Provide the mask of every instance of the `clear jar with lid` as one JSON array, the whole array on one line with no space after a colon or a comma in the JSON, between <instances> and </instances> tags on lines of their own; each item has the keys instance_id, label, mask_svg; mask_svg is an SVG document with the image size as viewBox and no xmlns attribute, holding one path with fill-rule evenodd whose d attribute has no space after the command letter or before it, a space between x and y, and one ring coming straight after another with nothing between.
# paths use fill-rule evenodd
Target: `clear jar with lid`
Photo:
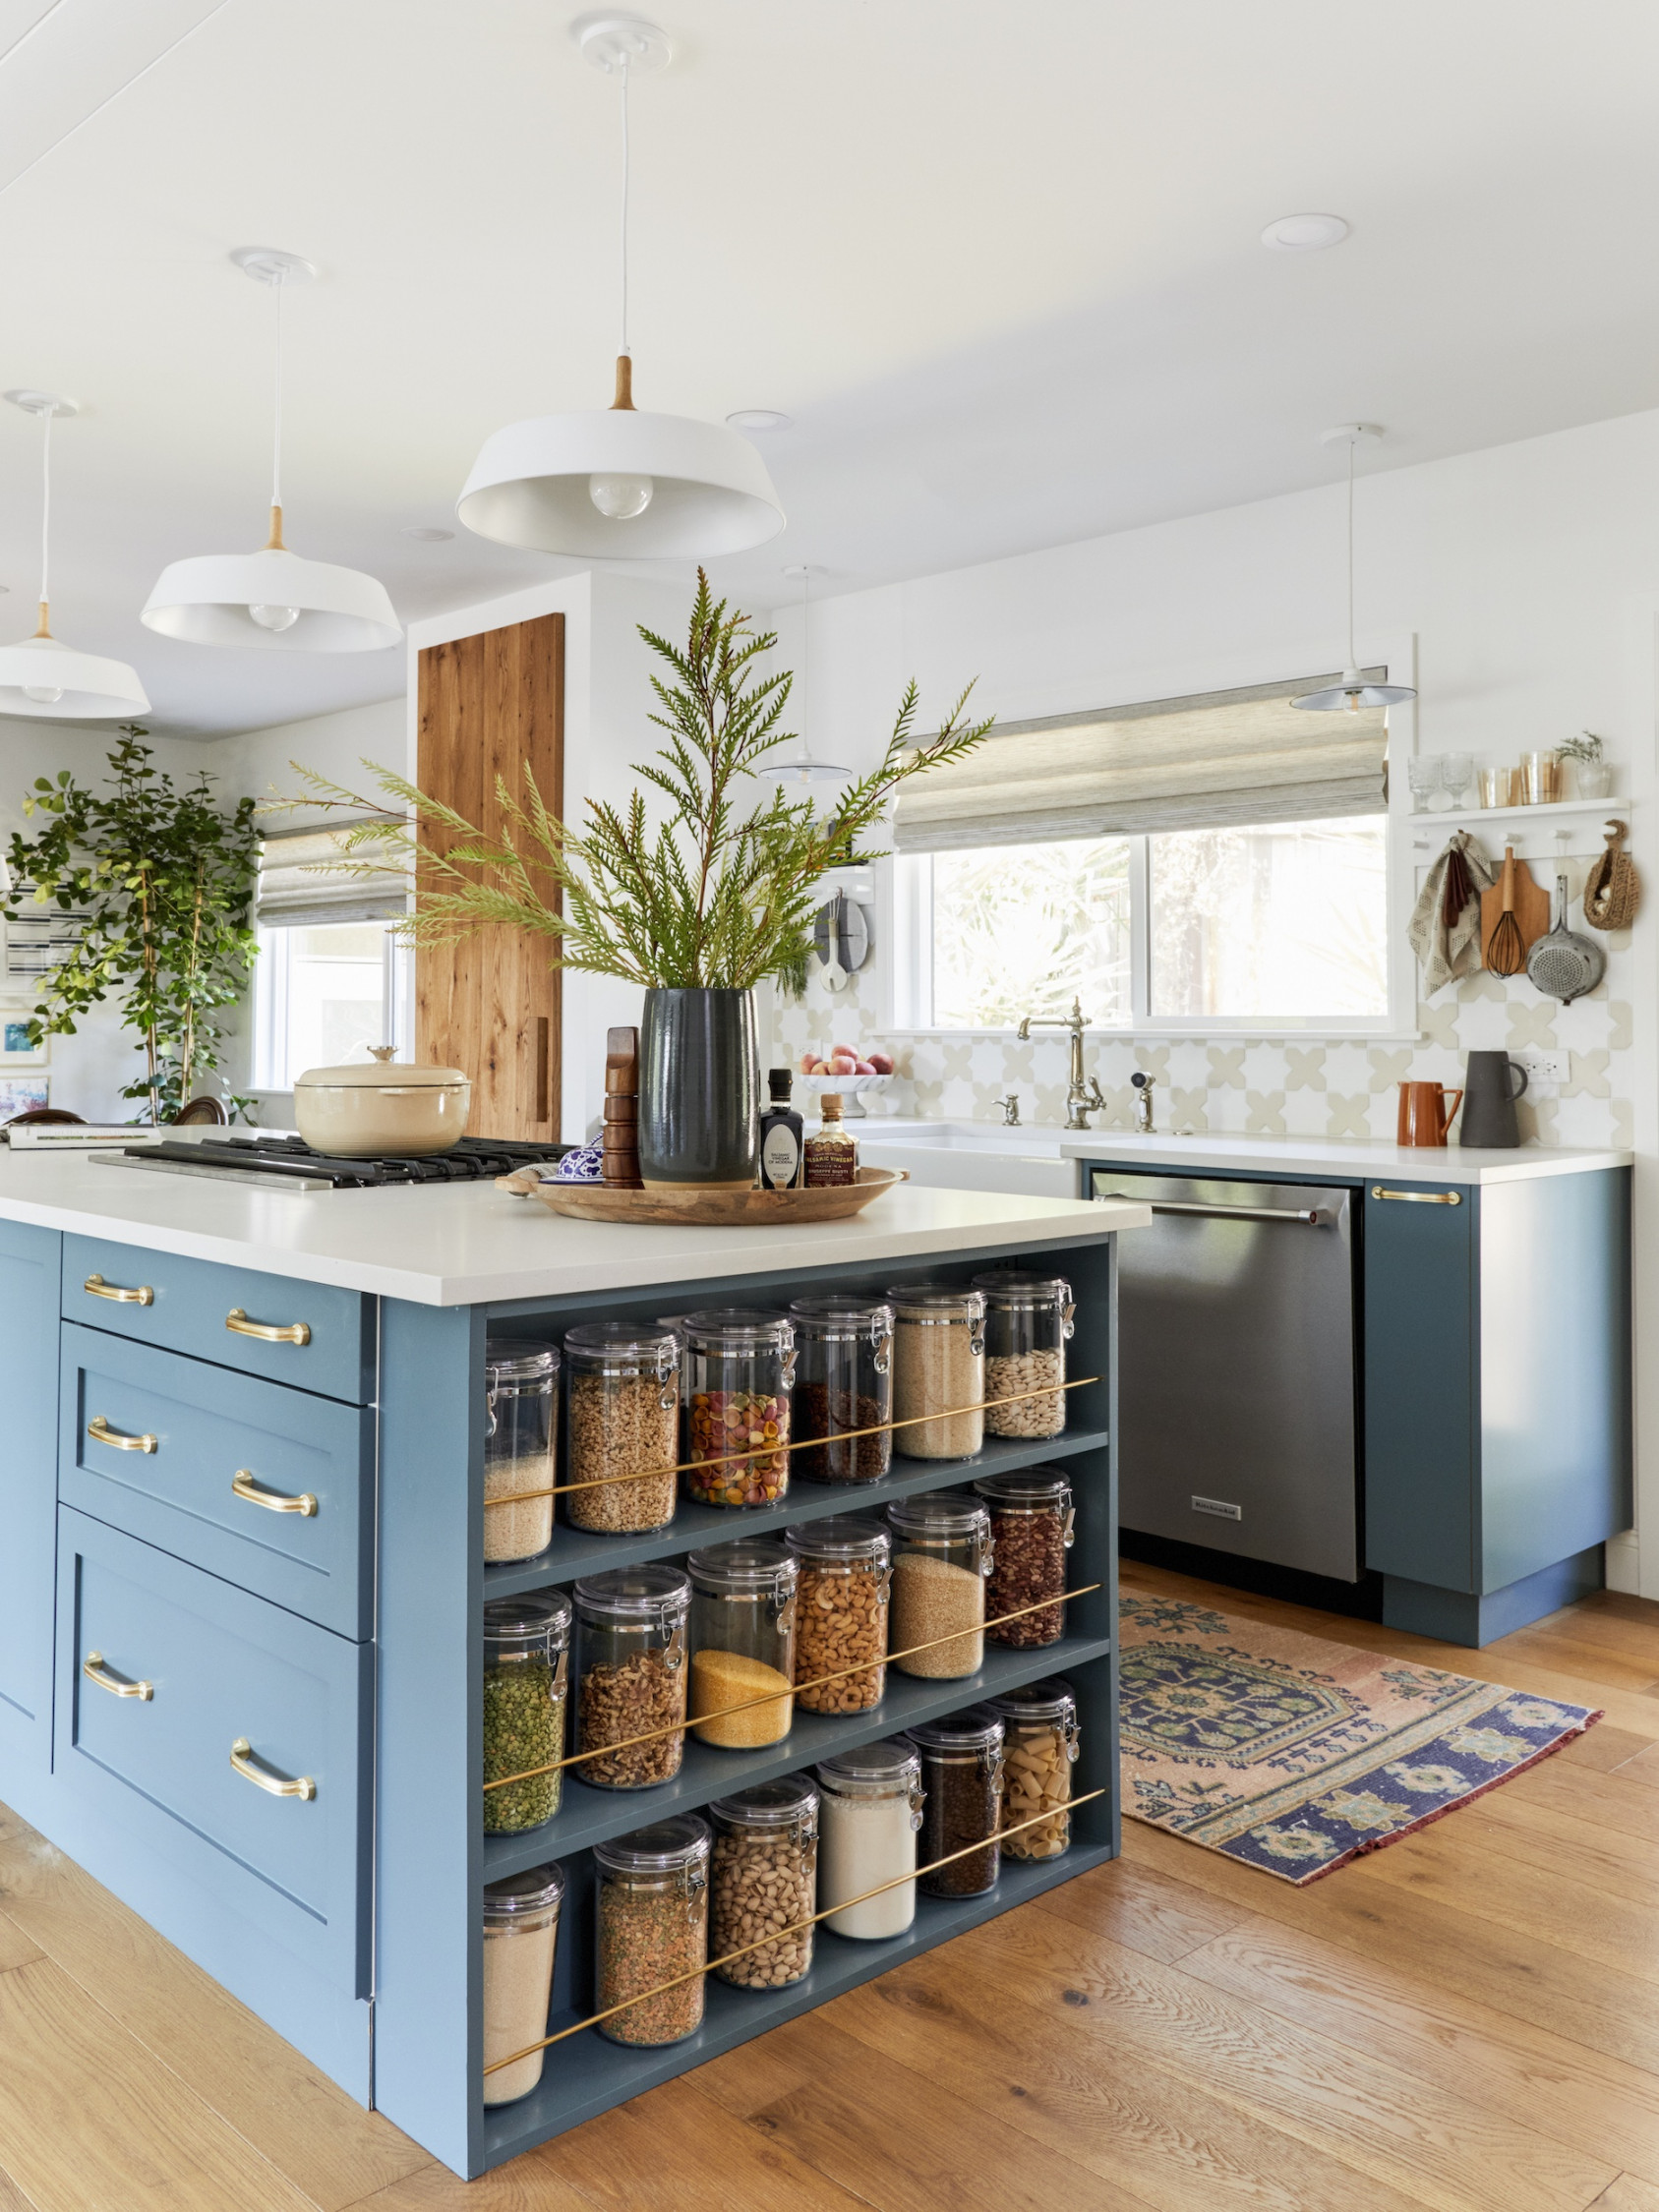
<instances>
[{"instance_id":1,"label":"clear jar with lid","mask_svg":"<svg viewBox=\"0 0 1659 2212\"><path fill-rule=\"evenodd\" d=\"M997 1838L1002 1817L1004 1722L993 1709L980 1705L908 1731L919 1754L925 1802L918 1851L923 1868L948 1860L918 1877L922 1892L943 1897L978 1895L994 1888L1001 1868Z\"/></svg>"},{"instance_id":2,"label":"clear jar with lid","mask_svg":"<svg viewBox=\"0 0 1659 2212\"><path fill-rule=\"evenodd\" d=\"M806 1686L796 1691L799 1707L811 1713L846 1714L873 1709L884 1694L891 1572L891 1539L879 1522L853 1516L837 1516L786 1530L786 1543L798 1563L796 1679Z\"/></svg>"},{"instance_id":3,"label":"clear jar with lid","mask_svg":"<svg viewBox=\"0 0 1659 2212\"><path fill-rule=\"evenodd\" d=\"M723 1748L761 1748L788 1735L793 1717L791 1691L795 1669L797 1563L782 1543L741 1540L692 1552L685 1561L692 1588L690 1684L691 1731L700 1741Z\"/></svg>"},{"instance_id":4,"label":"clear jar with lid","mask_svg":"<svg viewBox=\"0 0 1659 2212\"><path fill-rule=\"evenodd\" d=\"M563 1772L535 1774L563 1757L571 1604L565 1594L558 1591L486 1601L483 1610L483 1825L486 1833L518 1833L543 1824L559 1812ZM528 1777L493 1787L513 1775Z\"/></svg>"},{"instance_id":5,"label":"clear jar with lid","mask_svg":"<svg viewBox=\"0 0 1659 2212\"><path fill-rule=\"evenodd\" d=\"M788 1311L797 1331L798 1361L793 1397L795 1474L799 1479L827 1484L848 1484L878 1479L890 1472L892 1446L893 1377L893 1309L887 1304L852 1296L834 1294L793 1301ZM805 1439L828 1439L801 1449Z\"/></svg>"},{"instance_id":6,"label":"clear jar with lid","mask_svg":"<svg viewBox=\"0 0 1659 2212\"><path fill-rule=\"evenodd\" d=\"M1061 1276L1014 1270L991 1270L973 1279L986 1299L985 1429L993 1436L1029 1438L1059 1434L1066 1426L1066 1346L1075 1331L1075 1304L1069 1282Z\"/></svg>"},{"instance_id":7,"label":"clear jar with lid","mask_svg":"<svg viewBox=\"0 0 1659 2212\"><path fill-rule=\"evenodd\" d=\"M687 1468L686 1493L700 1503L746 1508L773 1504L787 1492L790 1477L791 1394L796 1361L794 1325L786 1315L759 1309L733 1308L699 1311L684 1315L687 1462L709 1462Z\"/></svg>"},{"instance_id":8,"label":"clear jar with lid","mask_svg":"<svg viewBox=\"0 0 1659 2212\"><path fill-rule=\"evenodd\" d=\"M1018 1649L1037 1648L1059 1641L1064 1631L1064 1604L1059 1601L1066 1586L1066 1554L1073 1542L1074 1512L1070 1482L1061 1469L1038 1467L982 1478L974 1486L990 1510L994 1562L986 1593L988 1618L995 1620L1014 1611L1022 1615L986 1631L993 1641ZM1038 1604L1037 1611L1021 1610Z\"/></svg>"},{"instance_id":9,"label":"clear jar with lid","mask_svg":"<svg viewBox=\"0 0 1659 2212\"><path fill-rule=\"evenodd\" d=\"M488 1885L483 1892L483 2094L486 2107L512 2102L531 2091L541 2079L545 2051L528 2049L547 2033L560 1914L564 1886L563 1868L554 1861Z\"/></svg>"},{"instance_id":10,"label":"clear jar with lid","mask_svg":"<svg viewBox=\"0 0 1659 2212\"><path fill-rule=\"evenodd\" d=\"M890 1286L887 1296L894 1310L894 1395L895 1446L902 1456L938 1460L972 1456L981 1448L984 1430L984 1294L971 1287L931 1281Z\"/></svg>"},{"instance_id":11,"label":"clear jar with lid","mask_svg":"<svg viewBox=\"0 0 1659 2212\"><path fill-rule=\"evenodd\" d=\"M720 1979L738 1988L764 1989L787 1987L804 1976L812 1961L813 1928L799 1924L811 1919L815 1906L819 1793L803 1775L794 1775L756 1785L713 1802L707 1809L714 1828L711 1881L709 1947L716 1960L737 1950L744 1954L715 1969Z\"/></svg>"},{"instance_id":12,"label":"clear jar with lid","mask_svg":"<svg viewBox=\"0 0 1659 2212\"><path fill-rule=\"evenodd\" d=\"M637 2047L673 2044L694 2033L703 2018L710 1836L708 1824L693 1814L674 1817L592 1847L596 1878L597 1948L595 1996L598 2012L622 2004L625 2008L600 2023L600 2033L617 2043Z\"/></svg>"},{"instance_id":13,"label":"clear jar with lid","mask_svg":"<svg viewBox=\"0 0 1659 2212\"><path fill-rule=\"evenodd\" d=\"M685 1631L691 1592L685 1574L665 1564L647 1564L581 1579L573 1587L580 1631L576 1751L585 1754L615 1744L619 1749L584 1761L570 1770L582 1780L602 1787L642 1789L674 1778L682 1764L686 1701Z\"/></svg>"},{"instance_id":14,"label":"clear jar with lid","mask_svg":"<svg viewBox=\"0 0 1659 2212\"><path fill-rule=\"evenodd\" d=\"M490 1336L485 1350L484 1560L491 1564L531 1558L546 1549L552 1539L554 1518L552 1489L557 1480L557 1398L561 1352L553 1343Z\"/></svg>"},{"instance_id":15,"label":"clear jar with lid","mask_svg":"<svg viewBox=\"0 0 1659 2212\"><path fill-rule=\"evenodd\" d=\"M929 1678L955 1678L977 1673L983 1660L986 1577L992 1572L993 1554L988 1511L981 1501L964 1492L939 1491L894 1501L886 1510L894 1542L890 1642L893 1667L907 1674Z\"/></svg>"},{"instance_id":16,"label":"clear jar with lid","mask_svg":"<svg viewBox=\"0 0 1659 2212\"><path fill-rule=\"evenodd\" d=\"M1004 1857L1023 1860L1047 1859L1063 1854L1070 1844L1072 1770L1080 1752L1076 1696L1065 1678L1051 1677L1022 1686L988 1702L1006 1728L1003 1827L1020 1831L1005 1836L1001 1846Z\"/></svg>"},{"instance_id":17,"label":"clear jar with lid","mask_svg":"<svg viewBox=\"0 0 1659 2212\"><path fill-rule=\"evenodd\" d=\"M673 1334L658 1324L607 1321L572 1326L564 1337L568 1481L597 1486L571 1489L565 1497L570 1525L592 1532L644 1533L668 1526L676 1512L679 1430L679 1346Z\"/></svg>"},{"instance_id":18,"label":"clear jar with lid","mask_svg":"<svg viewBox=\"0 0 1659 2212\"><path fill-rule=\"evenodd\" d=\"M906 1736L859 1747L818 1764L814 1772L821 1788L817 1908L829 1914L823 1924L835 1934L855 1940L882 1940L905 1933L915 1919L917 1834L924 1818L919 1755Z\"/></svg>"}]
</instances>

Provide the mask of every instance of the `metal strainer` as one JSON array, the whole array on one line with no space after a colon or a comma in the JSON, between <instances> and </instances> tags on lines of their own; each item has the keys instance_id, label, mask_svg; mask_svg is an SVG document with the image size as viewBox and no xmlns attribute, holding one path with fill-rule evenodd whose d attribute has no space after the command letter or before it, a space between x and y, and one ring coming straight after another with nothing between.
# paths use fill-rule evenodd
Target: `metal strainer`
<instances>
[{"instance_id":1,"label":"metal strainer","mask_svg":"<svg viewBox=\"0 0 1659 2212\"><path fill-rule=\"evenodd\" d=\"M1567 1003L1590 992L1601 979L1605 968L1605 955L1599 945L1567 929L1569 903L1567 876L1557 875L1558 920L1552 929L1534 943L1525 964L1528 980L1542 992Z\"/></svg>"}]
</instances>

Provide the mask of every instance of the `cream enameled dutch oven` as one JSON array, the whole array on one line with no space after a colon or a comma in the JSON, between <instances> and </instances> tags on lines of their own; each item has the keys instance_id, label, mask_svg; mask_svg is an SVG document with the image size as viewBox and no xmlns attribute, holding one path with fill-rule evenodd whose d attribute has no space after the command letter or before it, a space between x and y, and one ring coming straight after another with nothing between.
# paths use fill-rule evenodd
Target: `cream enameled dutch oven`
<instances>
[{"instance_id":1,"label":"cream enameled dutch oven","mask_svg":"<svg viewBox=\"0 0 1659 2212\"><path fill-rule=\"evenodd\" d=\"M455 1069L392 1064L390 1047L374 1048L371 1063L312 1069L298 1077L294 1085L294 1113L299 1135L317 1151L342 1157L366 1157L384 1154L428 1155L450 1149L465 1133L472 1085L464 1072Z\"/></svg>"}]
</instances>

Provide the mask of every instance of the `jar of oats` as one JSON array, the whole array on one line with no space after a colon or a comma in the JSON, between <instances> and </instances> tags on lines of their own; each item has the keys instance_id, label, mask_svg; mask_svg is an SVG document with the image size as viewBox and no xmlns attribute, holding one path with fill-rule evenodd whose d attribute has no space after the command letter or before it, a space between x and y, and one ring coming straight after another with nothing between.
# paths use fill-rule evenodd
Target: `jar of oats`
<instances>
[{"instance_id":1,"label":"jar of oats","mask_svg":"<svg viewBox=\"0 0 1659 2212\"><path fill-rule=\"evenodd\" d=\"M1066 1585L1066 1554L1074 1540L1074 1511L1070 1480L1058 1467L1044 1466L980 1478L973 1487L989 1508L994 1558L986 1593L987 1617L994 1620L1012 1612L1020 1615L986 1631L994 1641L1019 1650L1059 1642L1064 1630L1064 1604L1060 1601Z\"/></svg>"},{"instance_id":2,"label":"jar of oats","mask_svg":"<svg viewBox=\"0 0 1659 2212\"><path fill-rule=\"evenodd\" d=\"M628 2046L660 2046L683 2040L700 2026L704 2006L710 1829L697 1815L681 1815L593 1846L597 1913L596 2008L624 2008L599 2024L601 2035Z\"/></svg>"},{"instance_id":3,"label":"jar of oats","mask_svg":"<svg viewBox=\"0 0 1659 2212\"><path fill-rule=\"evenodd\" d=\"M585 1759L570 1769L582 1781L598 1786L627 1789L649 1787L674 1778L681 1766L686 1699L685 1633L691 1594L688 1578L674 1566L650 1563L583 1578L574 1585L574 1604L580 1631L575 1751L603 1755Z\"/></svg>"},{"instance_id":4,"label":"jar of oats","mask_svg":"<svg viewBox=\"0 0 1659 2212\"><path fill-rule=\"evenodd\" d=\"M598 1532L644 1533L668 1526L676 1511L681 1354L674 1334L657 1324L606 1321L573 1326L565 1335L567 1482L596 1485L566 1492L566 1511L573 1527Z\"/></svg>"},{"instance_id":5,"label":"jar of oats","mask_svg":"<svg viewBox=\"0 0 1659 2212\"><path fill-rule=\"evenodd\" d=\"M709 1948L716 1960L735 1950L743 1954L715 1969L720 1979L738 1988L760 1990L787 1987L805 1975L812 1961L813 1930L808 1924L814 1911L819 1793L803 1775L794 1775L755 1785L708 1805L713 1831Z\"/></svg>"},{"instance_id":6,"label":"jar of oats","mask_svg":"<svg viewBox=\"0 0 1659 2212\"><path fill-rule=\"evenodd\" d=\"M1005 1727L1003 1828L1020 1830L1004 1835L1000 1848L1005 1859L1039 1860L1062 1855L1071 1841L1072 1768L1080 1754L1077 1710L1073 1688L1064 1678L1051 1677L1022 1686L988 1702Z\"/></svg>"},{"instance_id":7,"label":"jar of oats","mask_svg":"<svg viewBox=\"0 0 1659 2212\"><path fill-rule=\"evenodd\" d=\"M886 1294L894 1311L894 1442L903 1456L938 1460L972 1456L980 1449L984 1432L985 1299L977 1288L934 1282L894 1285Z\"/></svg>"},{"instance_id":8,"label":"jar of oats","mask_svg":"<svg viewBox=\"0 0 1659 2212\"><path fill-rule=\"evenodd\" d=\"M1075 1304L1069 1282L1064 1277L1007 1269L978 1274L973 1280L985 1299L985 1430L992 1435L1008 1437L1047 1437L1060 1433L1066 1426L1066 1345L1075 1331Z\"/></svg>"},{"instance_id":9,"label":"jar of oats","mask_svg":"<svg viewBox=\"0 0 1659 2212\"><path fill-rule=\"evenodd\" d=\"M552 1489L557 1478L557 1396L561 1353L553 1343L491 1336L485 1350L485 1434L483 1557L488 1564L514 1561L538 1555L551 1543L554 1517Z\"/></svg>"},{"instance_id":10,"label":"jar of oats","mask_svg":"<svg viewBox=\"0 0 1659 2212\"><path fill-rule=\"evenodd\" d=\"M811 1713L847 1714L873 1709L883 1696L888 1630L891 1542L886 1528L855 1516L836 1516L785 1531L786 1545L798 1563L796 1674L798 1706ZM841 1678L822 1683L827 1674Z\"/></svg>"}]
</instances>

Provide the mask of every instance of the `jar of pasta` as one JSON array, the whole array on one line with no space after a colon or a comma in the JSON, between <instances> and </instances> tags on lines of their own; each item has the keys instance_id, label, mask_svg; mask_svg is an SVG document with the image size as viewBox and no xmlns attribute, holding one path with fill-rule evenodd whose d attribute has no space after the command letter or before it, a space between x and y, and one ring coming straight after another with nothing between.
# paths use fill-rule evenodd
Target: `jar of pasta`
<instances>
[{"instance_id":1,"label":"jar of pasta","mask_svg":"<svg viewBox=\"0 0 1659 2212\"><path fill-rule=\"evenodd\" d=\"M1004 1830L1018 1830L1002 1837L1002 1856L1011 1859L1047 1859L1063 1854L1071 1840L1072 1769L1080 1753L1075 1692L1063 1677L1050 1677L1017 1688L987 1702L1005 1727Z\"/></svg>"},{"instance_id":2,"label":"jar of pasta","mask_svg":"<svg viewBox=\"0 0 1659 2212\"><path fill-rule=\"evenodd\" d=\"M697 1502L733 1508L772 1505L787 1492L790 1477L791 1396L796 1362L794 1326L786 1315L757 1309L723 1309L690 1313L683 1318L687 1398L686 1493Z\"/></svg>"},{"instance_id":3,"label":"jar of pasta","mask_svg":"<svg viewBox=\"0 0 1659 2212\"><path fill-rule=\"evenodd\" d=\"M1060 1276L1007 1269L983 1272L973 1279L985 1298L985 1431L994 1436L1036 1438L1057 1435L1066 1426L1066 1346L1074 1333L1075 1304L1069 1282Z\"/></svg>"}]
</instances>

